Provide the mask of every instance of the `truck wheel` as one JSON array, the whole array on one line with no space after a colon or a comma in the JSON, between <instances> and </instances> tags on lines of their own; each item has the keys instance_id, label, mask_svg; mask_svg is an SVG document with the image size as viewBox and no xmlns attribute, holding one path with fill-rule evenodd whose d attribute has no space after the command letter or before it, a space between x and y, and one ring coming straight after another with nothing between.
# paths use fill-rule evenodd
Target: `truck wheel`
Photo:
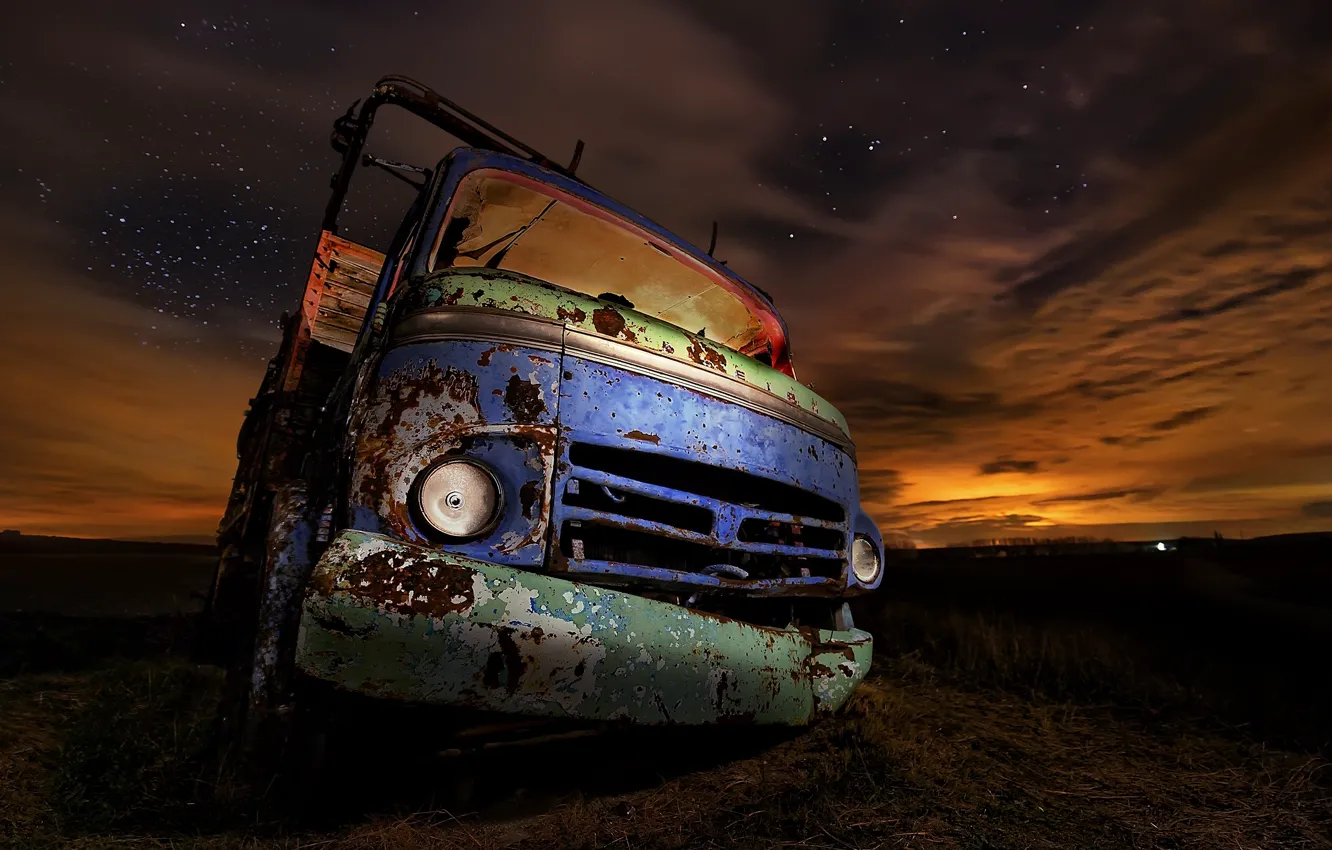
<instances>
[{"instance_id":1,"label":"truck wheel","mask_svg":"<svg viewBox=\"0 0 1332 850\"><path fill-rule=\"evenodd\" d=\"M238 770L242 780L262 793L271 788L276 780L285 785L287 777L305 772L311 749L322 751L319 719L298 695L294 679L294 648L304 590L312 563L315 524L310 518L303 484L292 484L281 488L275 496L254 599L243 621L247 627L236 644L238 651L227 671L221 728L226 762Z\"/></svg>"}]
</instances>

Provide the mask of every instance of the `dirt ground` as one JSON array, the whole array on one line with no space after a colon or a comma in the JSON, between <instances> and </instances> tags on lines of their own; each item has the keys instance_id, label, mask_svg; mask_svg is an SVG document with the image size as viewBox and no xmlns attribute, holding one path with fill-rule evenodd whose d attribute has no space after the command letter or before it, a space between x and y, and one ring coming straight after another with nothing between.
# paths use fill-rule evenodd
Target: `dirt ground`
<instances>
[{"instance_id":1,"label":"dirt ground","mask_svg":"<svg viewBox=\"0 0 1332 850\"><path fill-rule=\"evenodd\" d=\"M413 751L409 729L398 744L332 761L301 814L263 806L265 789L243 789L218 762L214 731L223 671L188 660L198 596L210 575L207 557L154 558L14 555L0 566L0 846L100 848L615 848L774 847L829 848L1332 848L1332 686L1324 662L1332 648L1332 573L1318 553L1229 548L1203 558L921 559L897 564L876 602L860 606L856 618L875 632L877 656L871 677L841 714L800 733L768 737L729 730L632 732L450 759Z\"/></svg>"},{"instance_id":2,"label":"dirt ground","mask_svg":"<svg viewBox=\"0 0 1332 850\"><path fill-rule=\"evenodd\" d=\"M0 842L14 847L421 848L960 847L1332 848L1332 799L1326 762L1317 755L1274 749L1214 720L1128 705L1092 705L979 686L914 654L880 657L874 673L844 713L805 732L776 741L735 736L643 735L503 752L480 761L415 758L402 746L336 772L302 819L262 818L216 767L210 737L221 671L189 663L179 651L189 622L181 618L102 621L10 617L0 622L10 668L0 680Z\"/></svg>"}]
</instances>

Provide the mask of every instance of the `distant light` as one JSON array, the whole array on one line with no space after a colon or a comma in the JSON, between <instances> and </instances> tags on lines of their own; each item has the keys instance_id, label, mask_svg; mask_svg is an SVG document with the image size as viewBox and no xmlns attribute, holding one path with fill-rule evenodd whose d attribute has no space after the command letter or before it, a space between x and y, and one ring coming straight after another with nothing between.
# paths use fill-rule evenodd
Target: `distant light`
<instances>
[{"instance_id":1,"label":"distant light","mask_svg":"<svg viewBox=\"0 0 1332 850\"><path fill-rule=\"evenodd\" d=\"M1158 551L1166 551L1167 547L1164 542L1158 542L1156 547Z\"/></svg>"}]
</instances>

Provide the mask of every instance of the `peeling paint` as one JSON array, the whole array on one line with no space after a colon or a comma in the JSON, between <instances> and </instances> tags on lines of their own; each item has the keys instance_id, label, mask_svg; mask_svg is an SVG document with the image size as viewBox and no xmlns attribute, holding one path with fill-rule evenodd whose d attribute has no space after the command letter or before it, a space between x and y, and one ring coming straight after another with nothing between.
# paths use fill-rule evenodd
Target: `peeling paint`
<instances>
[{"instance_id":1,"label":"peeling paint","mask_svg":"<svg viewBox=\"0 0 1332 850\"><path fill-rule=\"evenodd\" d=\"M435 272L403 293L400 314L406 316L415 311L451 306L513 311L564 323L571 328L592 332L729 376L816 415L849 434L845 419L837 409L808 387L784 373L688 331L620 306L504 270L457 268ZM468 291L453 305L445 305L441 294L461 286Z\"/></svg>"},{"instance_id":2,"label":"peeling paint","mask_svg":"<svg viewBox=\"0 0 1332 850\"><path fill-rule=\"evenodd\" d=\"M315 589L305 601L297 660L303 672L368 695L534 715L661 724L750 723L799 725L841 705L865 674L873 644L868 633L762 628L625 593L419 547L360 532L345 532L334 540L316 567ZM429 589L459 590L459 601L430 610L406 601L409 585L418 580Z\"/></svg>"}]
</instances>

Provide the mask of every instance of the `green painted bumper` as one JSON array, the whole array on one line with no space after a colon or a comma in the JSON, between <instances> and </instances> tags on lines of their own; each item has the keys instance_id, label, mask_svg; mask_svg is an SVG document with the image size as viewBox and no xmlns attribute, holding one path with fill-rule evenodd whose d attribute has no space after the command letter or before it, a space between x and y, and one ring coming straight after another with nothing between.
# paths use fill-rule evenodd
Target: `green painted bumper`
<instances>
[{"instance_id":1,"label":"green painted bumper","mask_svg":"<svg viewBox=\"0 0 1332 850\"><path fill-rule=\"evenodd\" d=\"M302 614L296 660L300 671L340 687L373 696L517 714L656 724L754 723L800 725L843 704L871 666L872 640L867 632L763 628L624 593L436 551L361 532L343 532L316 565Z\"/></svg>"}]
</instances>

